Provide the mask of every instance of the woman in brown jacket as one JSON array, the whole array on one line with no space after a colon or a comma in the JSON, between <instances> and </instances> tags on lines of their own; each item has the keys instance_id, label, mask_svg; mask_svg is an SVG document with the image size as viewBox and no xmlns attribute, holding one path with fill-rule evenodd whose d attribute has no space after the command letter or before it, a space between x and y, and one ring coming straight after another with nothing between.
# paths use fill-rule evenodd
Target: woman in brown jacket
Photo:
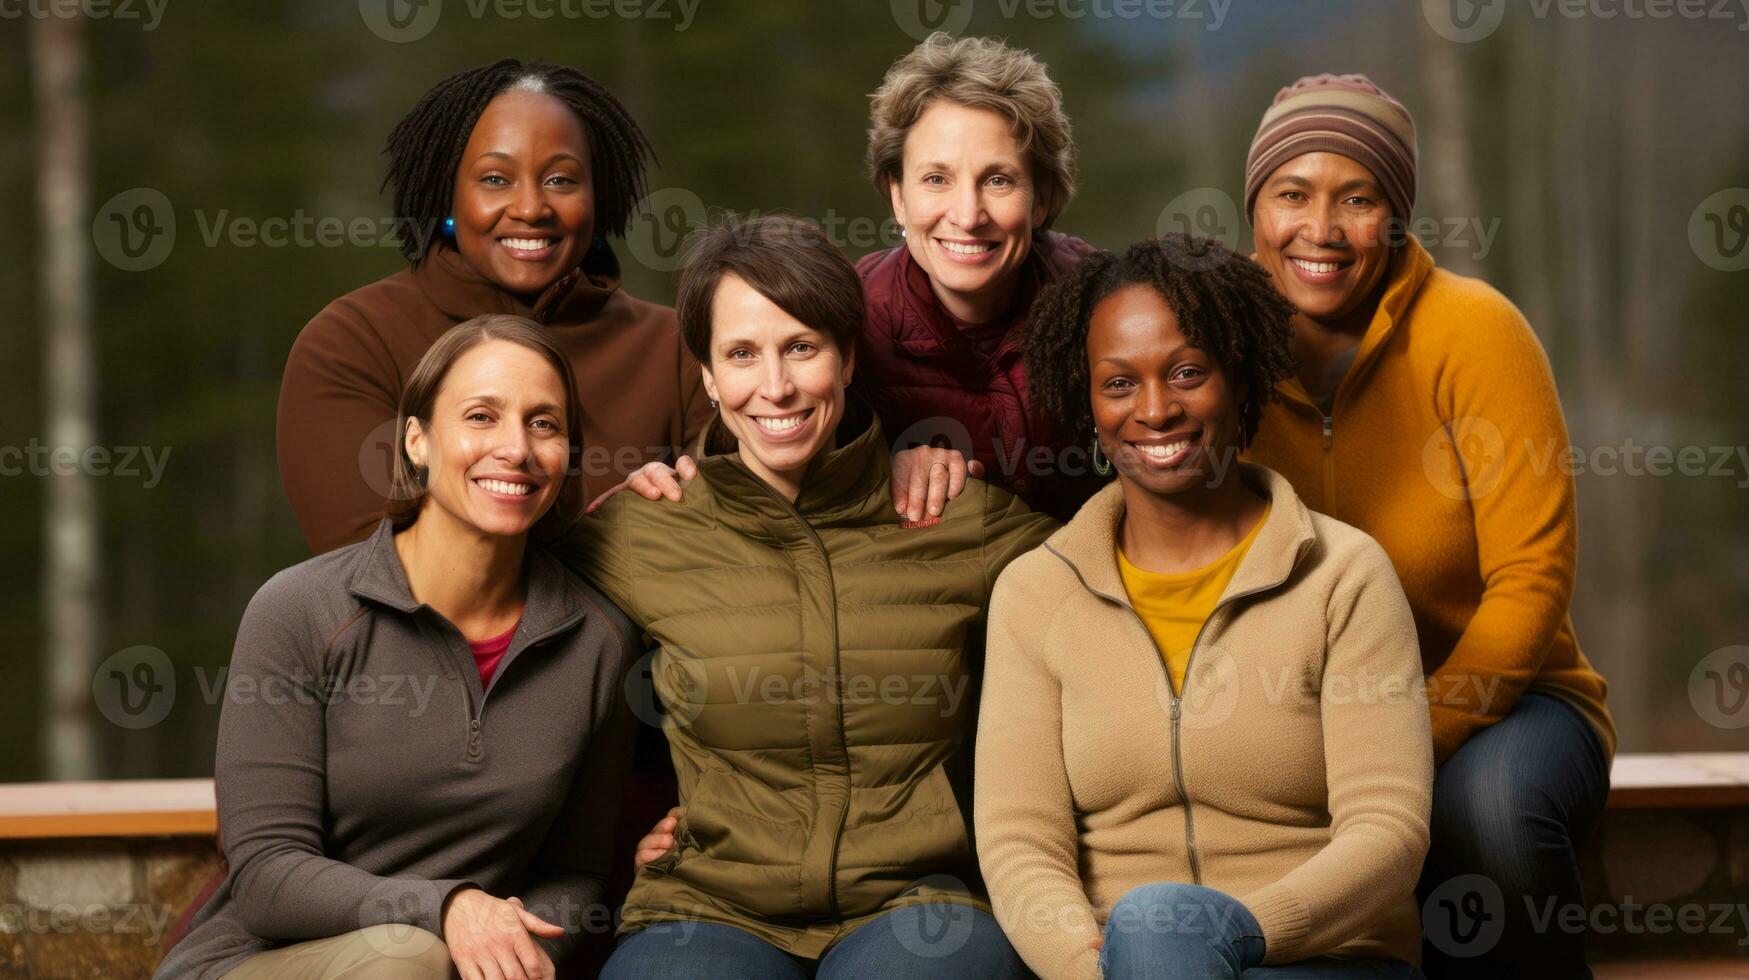
<instances>
[{"instance_id":1,"label":"woman in brown jacket","mask_svg":"<svg viewBox=\"0 0 1749 980\"><path fill-rule=\"evenodd\" d=\"M980 858L997 917L1028 964L1045 979L1179 976L1209 978L1418 976L1419 924L1413 890L1427 846L1433 758L1413 618L1385 552L1361 531L1306 509L1284 477L1238 459L1276 382L1288 374L1289 305L1274 292L1264 270L1213 242L1176 236L1089 258L1035 307L1027 354L1037 397L1087 436L1118 480L1088 502L1068 525L1004 572L992 600L986 681L978 736L976 810Z\"/></svg>"},{"instance_id":2,"label":"woman in brown jacket","mask_svg":"<svg viewBox=\"0 0 1749 980\"><path fill-rule=\"evenodd\" d=\"M649 148L639 128L612 94L575 68L509 59L453 75L435 85L392 131L387 147L401 247L411 267L336 299L308 322L288 356L278 406L277 449L282 483L313 553L365 539L376 525L388 499L397 400L413 366L436 339L455 324L489 312L519 315L539 323L571 362L582 409L582 493L590 500L640 466L688 444L711 415L695 362L681 344L673 310L634 298L620 288L620 264L603 236L622 234L643 190Z\"/></svg>"}]
</instances>

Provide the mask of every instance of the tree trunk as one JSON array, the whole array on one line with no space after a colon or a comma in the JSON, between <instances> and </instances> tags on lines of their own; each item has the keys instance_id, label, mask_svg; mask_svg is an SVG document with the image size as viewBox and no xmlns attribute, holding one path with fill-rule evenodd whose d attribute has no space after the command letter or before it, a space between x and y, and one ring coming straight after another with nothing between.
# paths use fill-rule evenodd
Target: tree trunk
<instances>
[{"instance_id":1,"label":"tree trunk","mask_svg":"<svg viewBox=\"0 0 1749 980\"><path fill-rule=\"evenodd\" d=\"M1441 235L1448 227L1446 219L1462 220L1464 232L1453 240L1452 247L1430 246L1439 266L1463 275L1482 276L1483 263L1477 252L1476 234L1470 222L1487 222L1479 210L1477 189L1471 165L1471 147L1466 109L1467 87L1455 50L1456 45L1438 36L1424 23L1418 31L1423 92L1429 108L1418 134L1422 189L1431 193L1417 196L1434 205ZM1412 216L1396 216L1406 224Z\"/></svg>"},{"instance_id":2,"label":"tree trunk","mask_svg":"<svg viewBox=\"0 0 1749 980\"><path fill-rule=\"evenodd\" d=\"M73 447L81 453L96 440L95 372L90 333L91 291L87 129L82 21L76 17L50 15L33 22L33 74L40 132L38 190L43 249L40 257L47 441L49 447ZM45 501L45 566L42 584L46 630L40 651L49 685L43 745L47 778L58 780L87 779L99 775L92 709L92 686L102 628L98 590L98 516L93 476L74 467L71 475L50 474Z\"/></svg>"}]
</instances>

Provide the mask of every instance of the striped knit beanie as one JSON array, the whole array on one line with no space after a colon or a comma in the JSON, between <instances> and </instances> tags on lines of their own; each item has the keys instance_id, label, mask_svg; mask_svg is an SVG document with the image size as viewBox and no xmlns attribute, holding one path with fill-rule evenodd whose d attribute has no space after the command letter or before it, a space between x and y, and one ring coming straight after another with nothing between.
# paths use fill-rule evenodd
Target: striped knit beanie
<instances>
[{"instance_id":1,"label":"striped knit beanie","mask_svg":"<svg viewBox=\"0 0 1749 980\"><path fill-rule=\"evenodd\" d=\"M1266 180L1283 162L1310 152L1328 151L1348 157L1367 167L1379 182L1396 219L1409 220L1416 193L1417 145L1413 120L1405 107L1361 74L1307 76L1280 90L1264 116L1248 153L1245 182L1245 212L1250 222L1257 194Z\"/></svg>"}]
</instances>

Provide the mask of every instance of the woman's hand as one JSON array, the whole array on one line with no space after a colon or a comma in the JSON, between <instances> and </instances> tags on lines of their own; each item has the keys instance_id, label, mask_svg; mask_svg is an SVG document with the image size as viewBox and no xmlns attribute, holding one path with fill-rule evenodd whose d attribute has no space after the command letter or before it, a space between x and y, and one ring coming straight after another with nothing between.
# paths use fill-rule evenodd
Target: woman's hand
<instances>
[{"instance_id":1,"label":"woman's hand","mask_svg":"<svg viewBox=\"0 0 1749 980\"><path fill-rule=\"evenodd\" d=\"M555 975L554 965L544 950L530 938L530 933L550 939L564 935L564 929L541 919L526 910L518 898L500 900L477 888L462 888L451 894L445 903L442 917L445 943L462 980L551 980Z\"/></svg>"},{"instance_id":2,"label":"woman's hand","mask_svg":"<svg viewBox=\"0 0 1749 980\"><path fill-rule=\"evenodd\" d=\"M608 490L588 505L585 513L594 513L608 498L622 490L629 489L650 500L666 499L677 502L684 498L680 481L689 481L697 476L697 467L690 456L682 455L676 461L675 468L659 461L650 462L634 472L622 483Z\"/></svg>"},{"instance_id":3,"label":"woman's hand","mask_svg":"<svg viewBox=\"0 0 1749 980\"><path fill-rule=\"evenodd\" d=\"M893 458L892 496L895 510L909 521L914 522L921 520L926 509L929 516L939 516L946 502L957 497L963 490L967 476L981 478L985 472L982 464L974 460L970 461L956 449L920 446L896 453Z\"/></svg>"},{"instance_id":4,"label":"woman's hand","mask_svg":"<svg viewBox=\"0 0 1749 980\"><path fill-rule=\"evenodd\" d=\"M646 864L664 856L675 848L678 819L682 814L684 807L676 806L669 810L667 815L656 823L647 834L637 843L634 854L634 870L640 870Z\"/></svg>"}]
</instances>

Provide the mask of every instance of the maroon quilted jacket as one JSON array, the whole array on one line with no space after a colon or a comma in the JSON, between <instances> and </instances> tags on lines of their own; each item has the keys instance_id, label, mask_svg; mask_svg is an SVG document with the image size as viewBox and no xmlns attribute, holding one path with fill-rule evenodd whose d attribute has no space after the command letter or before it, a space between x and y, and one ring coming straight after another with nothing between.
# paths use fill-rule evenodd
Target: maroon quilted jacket
<instances>
[{"instance_id":1,"label":"maroon quilted jacket","mask_svg":"<svg viewBox=\"0 0 1749 980\"><path fill-rule=\"evenodd\" d=\"M876 411L895 451L922 444L951 445L984 463L985 479L1018 495L1033 508L1065 521L1106 482L1092 473L1087 453L1091 438L1066 444L1055 438L1055 426L1030 409L1020 344L1027 311L1042 285L1064 274L1094 248L1085 241L1053 231L1035 236L1015 305L999 342L987 356L958 328L931 292L928 279L903 245L865 256L856 264L864 285L867 322L858 350L855 385Z\"/></svg>"}]
</instances>

